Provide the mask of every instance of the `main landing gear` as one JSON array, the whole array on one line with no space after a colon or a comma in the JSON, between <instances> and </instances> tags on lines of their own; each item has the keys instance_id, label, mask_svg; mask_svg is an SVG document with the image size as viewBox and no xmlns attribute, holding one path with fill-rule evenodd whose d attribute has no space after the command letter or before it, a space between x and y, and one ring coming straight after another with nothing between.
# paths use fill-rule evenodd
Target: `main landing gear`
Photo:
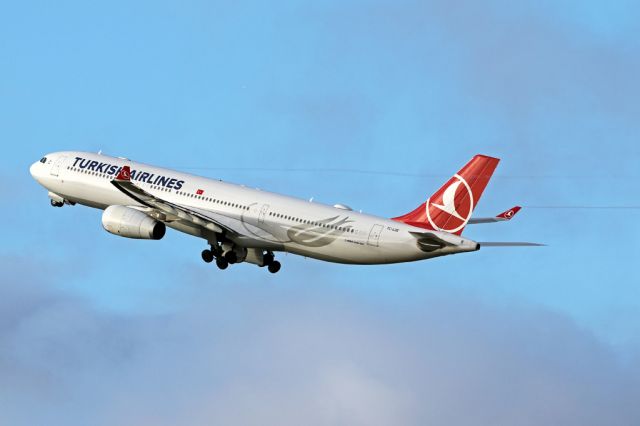
<instances>
[{"instance_id":1,"label":"main landing gear","mask_svg":"<svg viewBox=\"0 0 640 426\"><path fill-rule=\"evenodd\" d=\"M64 206L64 202L52 200L50 200L51 206L59 208Z\"/></svg>"},{"instance_id":2,"label":"main landing gear","mask_svg":"<svg viewBox=\"0 0 640 426\"><path fill-rule=\"evenodd\" d=\"M214 258L217 267L222 270L227 269L229 265L238 263L238 256L235 250L231 250L223 251L222 247L218 245L212 245L210 249L206 249L202 251L201 256L204 262L209 263L213 262ZM262 254L262 260L261 264L245 258L244 261L247 261L251 263L255 263L262 267L267 266L268 271L271 273L277 273L281 268L280 262L276 261L274 255L270 250Z\"/></svg>"},{"instance_id":3,"label":"main landing gear","mask_svg":"<svg viewBox=\"0 0 640 426\"><path fill-rule=\"evenodd\" d=\"M269 272L272 273L276 273L281 269L281 265L280 262L274 260L270 263L269 263L267 267Z\"/></svg>"},{"instance_id":4,"label":"main landing gear","mask_svg":"<svg viewBox=\"0 0 640 426\"><path fill-rule=\"evenodd\" d=\"M201 254L203 261L207 263L211 263L215 258L217 267L222 270L227 268L231 263L235 263L235 259L229 259L228 256L223 256L221 249L218 247L214 248L213 246L211 250L207 249L203 250Z\"/></svg>"},{"instance_id":5,"label":"main landing gear","mask_svg":"<svg viewBox=\"0 0 640 426\"><path fill-rule=\"evenodd\" d=\"M273 253L272 252L268 252L263 255L264 265L266 265L270 273L276 273L281 269L281 265L280 262L276 261Z\"/></svg>"},{"instance_id":6,"label":"main landing gear","mask_svg":"<svg viewBox=\"0 0 640 426\"><path fill-rule=\"evenodd\" d=\"M203 250L201 254L203 261L207 263L211 263L213 261L214 257L213 251L206 249L204 250Z\"/></svg>"},{"instance_id":7,"label":"main landing gear","mask_svg":"<svg viewBox=\"0 0 640 426\"><path fill-rule=\"evenodd\" d=\"M223 257L220 257L216 259L216 264L218 268L222 270L226 269L229 265L229 264L228 260Z\"/></svg>"}]
</instances>

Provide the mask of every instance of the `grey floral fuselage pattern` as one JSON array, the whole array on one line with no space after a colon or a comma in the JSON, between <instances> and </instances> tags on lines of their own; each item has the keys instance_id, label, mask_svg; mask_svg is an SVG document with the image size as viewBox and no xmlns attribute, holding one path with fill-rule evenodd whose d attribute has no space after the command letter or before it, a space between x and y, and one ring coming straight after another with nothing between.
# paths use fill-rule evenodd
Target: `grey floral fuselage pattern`
<instances>
[{"instance_id":1,"label":"grey floral fuselage pattern","mask_svg":"<svg viewBox=\"0 0 640 426\"><path fill-rule=\"evenodd\" d=\"M326 246L335 241L338 237L351 230L352 226L346 224L354 222L347 217L340 219L340 216L333 217L321 220L308 224L300 224L292 227L287 230L287 236L291 241L308 247L319 247Z\"/></svg>"}]
</instances>

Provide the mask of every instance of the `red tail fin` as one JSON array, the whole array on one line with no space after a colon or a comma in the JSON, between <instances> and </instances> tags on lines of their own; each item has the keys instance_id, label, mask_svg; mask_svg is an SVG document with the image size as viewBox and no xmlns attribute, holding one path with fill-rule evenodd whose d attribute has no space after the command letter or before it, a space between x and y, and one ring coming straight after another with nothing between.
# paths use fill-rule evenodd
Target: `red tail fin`
<instances>
[{"instance_id":1,"label":"red tail fin","mask_svg":"<svg viewBox=\"0 0 640 426\"><path fill-rule=\"evenodd\" d=\"M412 212L392 219L418 227L452 233L460 235L467 223L485 188L498 164L499 159L482 155L476 155L455 175L424 203Z\"/></svg>"}]
</instances>

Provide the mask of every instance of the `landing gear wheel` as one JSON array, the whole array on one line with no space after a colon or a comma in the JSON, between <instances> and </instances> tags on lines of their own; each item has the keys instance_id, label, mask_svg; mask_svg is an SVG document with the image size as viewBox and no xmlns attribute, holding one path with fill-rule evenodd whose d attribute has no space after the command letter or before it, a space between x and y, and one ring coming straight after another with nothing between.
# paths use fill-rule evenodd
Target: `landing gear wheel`
<instances>
[{"instance_id":1,"label":"landing gear wheel","mask_svg":"<svg viewBox=\"0 0 640 426\"><path fill-rule=\"evenodd\" d=\"M265 266L267 266L274 262L274 257L273 253L268 253L263 256L263 262Z\"/></svg>"},{"instance_id":2,"label":"landing gear wheel","mask_svg":"<svg viewBox=\"0 0 640 426\"><path fill-rule=\"evenodd\" d=\"M60 202L52 200L50 202L53 207L61 207L65 204L62 202Z\"/></svg>"},{"instance_id":3,"label":"landing gear wheel","mask_svg":"<svg viewBox=\"0 0 640 426\"><path fill-rule=\"evenodd\" d=\"M224 254L224 258L229 264L233 264L237 262L238 258L236 253L234 251L230 251Z\"/></svg>"},{"instance_id":4,"label":"landing gear wheel","mask_svg":"<svg viewBox=\"0 0 640 426\"><path fill-rule=\"evenodd\" d=\"M201 254L203 261L207 263L211 263L213 260L214 256L211 250L206 249L204 250L203 250Z\"/></svg>"},{"instance_id":5,"label":"landing gear wheel","mask_svg":"<svg viewBox=\"0 0 640 426\"><path fill-rule=\"evenodd\" d=\"M229 265L229 262L223 257L218 257L216 260L216 264L218 268L222 270L226 269Z\"/></svg>"},{"instance_id":6,"label":"landing gear wheel","mask_svg":"<svg viewBox=\"0 0 640 426\"><path fill-rule=\"evenodd\" d=\"M276 273L281 269L281 265L280 262L273 260L275 261L271 262L268 266L268 269L270 273Z\"/></svg>"}]
</instances>

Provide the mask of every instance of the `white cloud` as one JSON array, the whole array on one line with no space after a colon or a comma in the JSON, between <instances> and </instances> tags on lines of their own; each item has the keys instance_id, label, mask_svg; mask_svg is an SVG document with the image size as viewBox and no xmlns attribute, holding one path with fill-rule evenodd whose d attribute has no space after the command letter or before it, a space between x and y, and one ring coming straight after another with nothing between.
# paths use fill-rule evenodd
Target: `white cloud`
<instances>
[{"instance_id":1,"label":"white cloud","mask_svg":"<svg viewBox=\"0 0 640 426\"><path fill-rule=\"evenodd\" d=\"M241 424L376 425L399 424L520 424L636 424L640 419L636 402L640 396L638 365L621 365L614 353L562 315L531 308L498 308L452 294L430 296L422 302L370 302L328 283L300 283L283 281L276 286L237 284L230 286L200 286L189 280L178 284L188 295L179 311L164 316L120 315L100 311L82 300L51 290L44 275L21 273L30 264L22 259L2 259L3 274L0 300L7 301L0 312L0 396L2 424L23 425L42 422L66 424Z\"/></svg>"}]
</instances>

